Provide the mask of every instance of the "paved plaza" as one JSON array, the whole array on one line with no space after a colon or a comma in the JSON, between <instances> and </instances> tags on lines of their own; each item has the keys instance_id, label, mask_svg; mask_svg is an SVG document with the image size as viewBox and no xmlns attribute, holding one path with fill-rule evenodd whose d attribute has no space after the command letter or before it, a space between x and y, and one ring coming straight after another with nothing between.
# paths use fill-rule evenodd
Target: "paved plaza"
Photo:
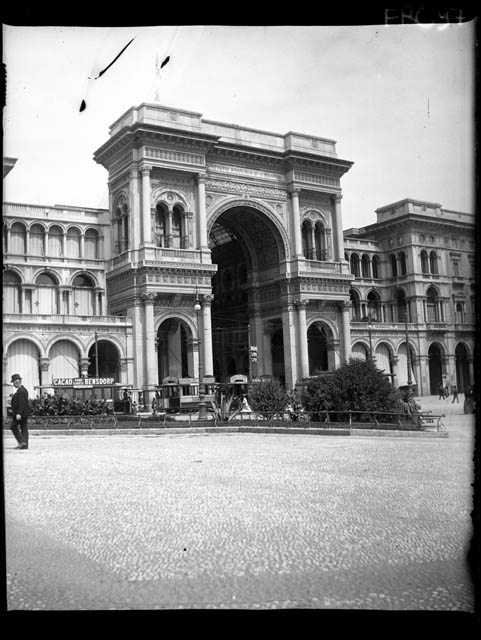
<instances>
[{"instance_id":1,"label":"paved plaza","mask_svg":"<svg viewBox=\"0 0 481 640\"><path fill-rule=\"evenodd\" d=\"M448 611L473 612L473 589L466 561L471 535L474 417L463 415L462 395L459 405L433 398L421 399L422 408L445 412L448 438L290 435L244 433L147 435L130 433L74 435L32 434L29 451L16 451L13 436L4 434L7 589L8 610L257 609L326 609Z\"/></svg>"}]
</instances>

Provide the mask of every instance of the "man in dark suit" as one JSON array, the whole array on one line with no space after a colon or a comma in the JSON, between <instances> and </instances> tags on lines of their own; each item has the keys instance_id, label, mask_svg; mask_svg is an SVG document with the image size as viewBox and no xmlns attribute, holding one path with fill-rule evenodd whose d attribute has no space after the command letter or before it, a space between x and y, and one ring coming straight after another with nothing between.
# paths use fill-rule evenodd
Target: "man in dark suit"
<instances>
[{"instance_id":1,"label":"man in dark suit","mask_svg":"<svg viewBox=\"0 0 481 640\"><path fill-rule=\"evenodd\" d=\"M12 422L11 429L18 443L17 449L28 449L28 424L29 408L28 391L22 384L22 377L18 374L13 374L11 380L16 390L11 399L12 417Z\"/></svg>"}]
</instances>

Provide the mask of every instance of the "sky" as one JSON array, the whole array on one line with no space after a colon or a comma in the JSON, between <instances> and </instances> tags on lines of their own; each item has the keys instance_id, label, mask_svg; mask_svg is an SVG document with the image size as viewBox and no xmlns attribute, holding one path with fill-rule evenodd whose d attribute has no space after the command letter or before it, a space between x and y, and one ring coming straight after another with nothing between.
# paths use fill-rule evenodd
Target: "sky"
<instances>
[{"instance_id":1,"label":"sky","mask_svg":"<svg viewBox=\"0 0 481 640\"><path fill-rule=\"evenodd\" d=\"M207 119L283 134L292 131L336 140L338 157L355 163L341 179L343 228L359 227L376 222L375 209L408 197L438 203L447 209L474 213L474 158L475 138L474 101L474 59L475 27L473 22L447 24L396 24L341 26L229 26L173 25L158 27L27 27L3 25L3 59L7 75L6 104L3 115L4 137L3 155L19 159L4 181L4 201L52 206L58 204L98 208L108 208L107 171L93 160L93 154L108 138L110 125L129 108L147 102L198 112ZM155 64L170 56L169 62L156 75ZM105 72L99 75L132 39L130 45ZM83 99L87 108L79 111Z\"/></svg>"}]
</instances>

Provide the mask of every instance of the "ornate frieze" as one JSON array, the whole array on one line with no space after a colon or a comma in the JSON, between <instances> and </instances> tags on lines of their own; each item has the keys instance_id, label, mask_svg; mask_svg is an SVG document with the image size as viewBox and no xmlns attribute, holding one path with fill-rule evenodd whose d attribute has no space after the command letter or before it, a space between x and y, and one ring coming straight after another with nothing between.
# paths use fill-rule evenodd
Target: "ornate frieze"
<instances>
[{"instance_id":1,"label":"ornate frieze","mask_svg":"<svg viewBox=\"0 0 481 640\"><path fill-rule=\"evenodd\" d=\"M208 179L206 182L206 190L234 193L274 199L280 199L285 200L287 196L287 192L288 191L262 185L249 184L241 182L236 182L225 180L218 180Z\"/></svg>"},{"instance_id":2,"label":"ornate frieze","mask_svg":"<svg viewBox=\"0 0 481 640\"><path fill-rule=\"evenodd\" d=\"M145 152L146 157L178 163L187 164L198 166L205 166L205 159L204 155L166 149L146 147Z\"/></svg>"},{"instance_id":3,"label":"ornate frieze","mask_svg":"<svg viewBox=\"0 0 481 640\"><path fill-rule=\"evenodd\" d=\"M298 171L294 171L294 180L304 183L308 184L312 184L321 186L338 187L340 186L340 182L339 178L330 177L324 176L303 172Z\"/></svg>"},{"instance_id":4,"label":"ornate frieze","mask_svg":"<svg viewBox=\"0 0 481 640\"><path fill-rule=\"evenodd\" d=\"M217 163L208 165L208 170L214 172L223 173L231 175L240 175L249 176L255 178L270 180L278 182L284 182L284 176L281 174L269 171L225 164L220 164Z\"/></svg>"}]
</instances>

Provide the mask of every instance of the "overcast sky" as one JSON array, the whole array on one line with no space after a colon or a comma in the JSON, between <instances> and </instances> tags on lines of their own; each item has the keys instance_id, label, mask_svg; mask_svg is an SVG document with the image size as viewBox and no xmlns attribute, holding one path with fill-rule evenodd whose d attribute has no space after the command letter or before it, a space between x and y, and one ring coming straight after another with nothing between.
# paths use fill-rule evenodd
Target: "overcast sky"
<instances>
[{"instance_id":1,"label":"overcast sky","mask_svg":"<svg viewBox=\"0 0 481 640\"><path fill-rule=\"evenodd\" d=\"M4 112L4 156L19 158L16 166L4 180L4 201L46 205L61 204L104 208L108 207L107 171L93 161L93 152L107 140L109 126L127 109L147 101L202 113L204 118L283 134L293 131L337 140L337 156L356 163L342 179L343 228L358 227L375 222L375 208L409 197L438 203L449 209L474 212L474 22L448 25L310 26L192 26L89 28L3 26L3 60L7 70L7 103ZM133 42L105 73L94 79L133 37ZM155 62L169 55L171 59L156 78ZM79 112L82 100L86 101L86 110Z\"/></svg>"}]
</instances>

